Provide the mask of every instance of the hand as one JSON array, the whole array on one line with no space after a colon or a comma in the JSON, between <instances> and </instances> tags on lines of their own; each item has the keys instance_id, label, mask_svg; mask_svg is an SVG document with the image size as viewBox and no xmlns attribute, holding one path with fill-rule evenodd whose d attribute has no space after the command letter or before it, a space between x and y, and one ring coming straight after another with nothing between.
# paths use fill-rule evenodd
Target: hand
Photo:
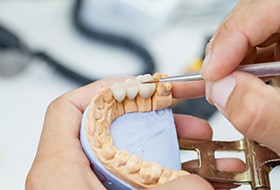
<instances>
[{"instance_id":1,"label":"hand","mask_svg":"<svg viewBox=\"0 0 280 190\"><path fill-rule=\"evenodd\" d=\"M36 156L31 169L26 180L26 189L84 189L96 189L100 190L105 189L94 174L90 166L89 161L83 151L79 139L79 133L82 114L91 101L93 97L102 87L109 86L115 82L125 80L123 79L108 79L96 82L76 90L66 93L52 102L48 108L45 119L43 129ZM206 121L193 117L181 115L176 115L175 118L179 138L204 139L211 139L212 133L210 126ZM192 189L201 189L209 190L214 188L209 183L200 177L195 175L188 175L159 187L159 189L166 189L172 186L172 189L181 189L179 188L186 185ZM238 160L223 160L218 163L218 168L221 170L239 171L244 169L244 165ZM183 97L182 92L178 89L184 89L175 84L173 94L177 97ZM184 94L189 97L194 94ZM196 87L191 85L188 88ZM231 168L228 167L230 161ZM216 185L222 187L221 185Z\"/></svg>"},{"instance_id":2,"label":"hand","mask_svg":"<svg viewBox=\"0 0 280 190\"><path fill-rule=\"evenodd\" d=\"M58 189L62 190L75 189L92 189L105 190L105 188L99 181L91 169L89 161L83 151L80 144L79 135L80 126L83 113L91 101L93 97L101 87L110 85L117 80L102 80L76 90L66 93L52 102L48 108L45 118L43 129L35 159L26 180L26 189Z\"/></svg>"},{"instance_id":3,"label":"hand","mask_svg":"<svg viewBox=\"0 0 280 190\"><path fill-rule=\"evenodd\" d=\"M245 64L280 60L280 0L241 0L229 16L221 25L208 44L206 48L206 57L200 72L206 80L206 96L209 102L215 105L232 123L237 129L247 137L267 146L280 155L280 129L279 125L280 121L280 112L279 108L280 102L279 90L270 85L266 85L263 81L249 74L241 72L232 72L240 64Z\"/></svg>"}]
</instances>

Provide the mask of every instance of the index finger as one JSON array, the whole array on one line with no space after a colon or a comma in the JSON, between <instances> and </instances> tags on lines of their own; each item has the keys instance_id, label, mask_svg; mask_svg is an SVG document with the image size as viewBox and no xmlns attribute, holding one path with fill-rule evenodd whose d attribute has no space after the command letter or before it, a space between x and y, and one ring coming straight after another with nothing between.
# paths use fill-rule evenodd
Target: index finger
<instances>
[{"instance_id":1,"label":"index finger","mask_svg":"<svg viewBox=\"0 0 280 190\"><path fill-rule=\"evenodd\" d=\"M175 98L197 98L205 95L205 81L191 81L187 82L173 82L172 85L172 96Z\"/></svg>"},{"instance_id":2,"label":"index finger","mask_svg":"<svg viewBox=\"0 0 280 190\"><path fill-rule=\"evenodd\" d=\"M208 53L201 69L201 73L206 80L213 81L219 79L233 71L241 62L250 51L252 47L256 47L270 37L271 35L280 31L280 21L279 16L280 2L277 0L262 1L248 0L244 0L239 2L237 7L226 21L221 26L210 43Z\"/></svg>"}]
</instances>

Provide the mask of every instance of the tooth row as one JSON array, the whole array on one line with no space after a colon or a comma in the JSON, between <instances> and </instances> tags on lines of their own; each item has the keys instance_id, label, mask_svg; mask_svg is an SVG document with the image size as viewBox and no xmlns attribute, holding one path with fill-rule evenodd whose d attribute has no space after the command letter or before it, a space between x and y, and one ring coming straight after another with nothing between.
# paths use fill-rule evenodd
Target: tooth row
<instances>
[{"instance_id":1,"label":"tooth row","mask_svg":"<svg viewBox=\"0 0 280 190\"><path fill-rule=\"evenodd\" d=\"M142 161L140 157L135 155L130 156L126 151L122 150L116 150L116 148L110 145L103 145L101 149L97 152L102 156L101 159L110 169L110 170L118 176L121 174L127 178L136 181L139 185L139 181L142 187L151 187L157 184L163 184L167 182L175 179L178 177L189 174L188 172L184 171L180 171L165 169L159 164L155 162L147 161Z\"/></svg>"},{"instance_id":2,"label":"tooth row","mask_svg":"<svg viewBox=\"0 0 280 190\"><path fill-rule=\"evenodd\" d=\"M98 94L94 97L87 116L86 125L87 137L94 153L108 170L134 186L137 188L148 188L158 184L162 184L174 179L179 176L187 174L187 172L181 171L167 170L161 167L158 163L152 162L143 162L139 156L135 155L130 156L126 151L117 149L113 144L113 140L110 134L110 128L112 121L123 114L137 111L144 112L165 108L171 105L172 96L171 93L172 83L146 84L142 84L143 81L158 79L165 76L157 73L152 76L150 75L140 75L133 79L128 79L122 83L116 83L109 88L106 87L101 89Z\"/></svg>"},{"instance_id":3,"label":"tooth row","mask_svg":"<svg viewBox=\"0 0 280 190\"><path fill-rule=\"evenodd\" d=\"M131 100L135 98L138 93L143 98L147 98L152 96L155 91L156 84L143 84L142 82L150 80L154 79L153 78L150 74L145 74L147 75L140 75L133 79L128 79L122 83L118 82L111 86L111 89L113 93L114 98L119 102L122 102L125 98L126 97Z\"/></svg>"}]
</instances>

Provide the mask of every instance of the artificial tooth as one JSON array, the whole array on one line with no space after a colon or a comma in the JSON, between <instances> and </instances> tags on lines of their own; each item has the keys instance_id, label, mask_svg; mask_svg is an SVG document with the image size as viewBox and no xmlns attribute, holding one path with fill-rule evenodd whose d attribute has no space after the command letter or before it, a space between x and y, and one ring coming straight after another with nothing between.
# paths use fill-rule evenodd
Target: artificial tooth
<instances>
[{"instance_id":1,"label":"artificial tooth","mask_svg":"<svg viewBox=\"0 0 280 190\"><path fill-rule=\"evenodd\" d=\"M124 99L126 95L126 89L124 84L119 82L118 82L114 84L110 87L112 91L114 97L118 102L122 102Z\"/></svg>"},{"instance_id":2,"label":"artificial tooth","mask_svg":"<svg viewBox=\"0 0 280 190\"><path fill-rule=\"evenodd\" d=\"M126 164L127 160L129 159L129 155L126 151L120 150L118 150L115 156L114 161L115 165L119 167L120 166Z\"/></svg>"},{"instance_id":3,"label":"artificial tooth","mask_svg":"<svg viewBox=\"0 0 280 190\"><path fill-rule=\"evenodd\" d=\"M133 155L128 159L128 160L125 167L126 167L127 170L130 174L135 173L140 169L142 162L141 158L139 156Z\"/></svg>"},{"instance_id":4,"label":"artificial tooth","mask_svg":"<svg viewBox=\"0 0 280 190\"><path fill-rule=\"evenodd\" d=\"M144 184L152 184L156 183L159 178L161 175L163 171L163 169L160 164L154 162L146 161L145 163L144 161L140 169L139 174L140 175L142 179Z\"/></svg>"},{"instance_id":5,"label":"artificial tooth","mask_svg":"<svg viewBox=\"0 0 280 190\"><path fill-rule=\"evenodd\" d=\"M131 100L135 98L138 92L138 88L136 80L130 79L126 79L128 80L124 81L124 84L126 88L126 94L128 98L129 99Z\"/></svg>"},{"instance_id":6,"label":"artificial tooth","mask_svg":"<svg viewBox=\"0 0 280 190\"><path fill-rule=\"evenodd\" d=\"M155 91L156 85L154 84L143 84L142 82L150 80L154 79L153 78L150 74L146 74L144 75L140 75L136 77L136 80L138 84L138 90L141 97L146 98L151 97Z\"/></svg>"},{"instance_id":7,"label":"artificial tooth","mask_svg":"<svg viewBox=\"0 0 280 190\"><path fill-rule=\"evenodd\" d=\"M177 178L178 177L178 173L177 175L176 171L168 170L164 170L161 175L158 181L159 184L163 184L167 182Z\"/></svg>"},{"instance_id":8,"label":"artificial tooth","mask_svg":"<svg viewBox=\"0 0 280 190\"><path fill-rule=\"evenodd\" d=\"M113 158L114 158L114 157L116 153L116 148L111 145L107 144L104 144L101 149L101 154L103 157L104 158L107 160L109 160Z\"/></svg>"}]
</instances>

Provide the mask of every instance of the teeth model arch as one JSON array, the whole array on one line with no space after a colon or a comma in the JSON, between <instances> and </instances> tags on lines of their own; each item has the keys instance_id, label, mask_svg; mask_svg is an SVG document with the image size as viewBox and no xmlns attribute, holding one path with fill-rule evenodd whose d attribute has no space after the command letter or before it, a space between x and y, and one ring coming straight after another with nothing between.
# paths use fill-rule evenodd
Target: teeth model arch
<instances>
[{"instance_id":1,"label":"teeth model arch","mask_svg":"<svg viewBox=\"0 0 280 190\"><path fill-rule=\"evenodd\" d=\"M164 168L158 163L150 161L142 161L140 157L136 155L131 155L124 150L119 150L114 146L112 138L110 134L110 127L113 120L124 114L134 112L147 112L161 109L169 107L171 105L172 101L171 89L172 87L171 83L142 84L143 81L154 79L158 79L167 76L157 73L152 76L148 74L138 76L133 79L128 79L122 83L116 83L109 88L102 88L94 98L89 108L86 118L86 136L89 143L94 154L99 160L105 168L115 175L135 188L150 188L158 185L163 184L180 176L188 174L186 171L172 170Z\"/></svg>"}]
</instances>

